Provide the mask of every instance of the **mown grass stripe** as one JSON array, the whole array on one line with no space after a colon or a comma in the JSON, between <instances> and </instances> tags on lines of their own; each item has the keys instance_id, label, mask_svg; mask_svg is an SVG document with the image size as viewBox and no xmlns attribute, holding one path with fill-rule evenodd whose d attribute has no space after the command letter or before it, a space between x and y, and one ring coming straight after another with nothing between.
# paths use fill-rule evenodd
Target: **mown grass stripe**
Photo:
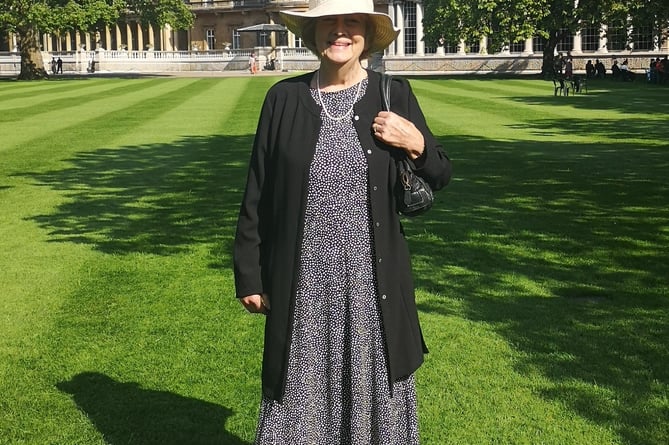
<instances>
[{"instance_id":1,"label":"mown grass stripe","mask_svg":"<svg viewBox=\"0 0 669 445\"><path fill-rule=\"evenodd\" d=\"M83 79L55 81L46 81L16 82L10 87L4 89L0 89L0 108L5 104L18 99L24 99L32 104L34 99L39 99L43 94L58 93L79 88L83 84L87 85L99 83L99 79L94 79ZM124 79L107 79L108 82L124 82Z\"/></svg>"},{"instance_id":2,"label":"mown grass stripe","mask_svg":"<svg viewBox=\"0 0 669 445\"><path fill-rule=\"evenodd\" d=\"M225 122L225 133L231 135L247 135L251 133L255 133L257 121L260 113L260 106L267 91L273 84L281 80L281 77L269 77L258 78L251 82L247 82L248 78L244 78L230 79L231 86L240 85L240 88L244 88L245 100L237 102L235 113Z\"/></svg>"},{"instance_id":3,"label":"mown grass stripe","mask_svg":"<svg viewBox=\"0 0 669 445\"><path fill-rule=\"evenodd\" d=\"M134 83L99 82L82 84L71 84L70 88L56 93L50 92L41 94L40 99L31 101L31 105L18 106L26 99L16 100L0 106L0 123L19 121L28 116L39 118L40 114L56 111L67 114L69 108L78 107L88 102L103 100L108 97L116 97L122 94L131 94L146 88L145 82L139 81Z\"/></svg>"},{"instance_id":4,"label":"mown grass stripe","mask_svg":"<svg viewBox=\"0 0 669 445\"><path fill-rule=\"evenodd\" d=\"M125 131L125 126L133 127L159 114L166 109L156 105L156 98L161 98L168 102L177 100L170 95L178 90L202 81L195 79L176 79L172 82L156 79L139 81L142 87L137 90L133 88L130 94L115 96L104 96L88 102L75 113L62 114L57 110L42 114L40 119L25 121L21 132L12 132L9 124L0 124L0 131L7 130L7 136L1 149L8 151L18 151L19 155L14 160L28 163L18 167L19 171L38 162L30 157L33 147L39 147L45 144L52 149L43 152L49 158L66 146L71 145L73 140L81 140L83 145L93 149L101 142L108 140L106 136L121 134ZM0 172L7 167L0 163Z\"/></svg>"}]
</instances>

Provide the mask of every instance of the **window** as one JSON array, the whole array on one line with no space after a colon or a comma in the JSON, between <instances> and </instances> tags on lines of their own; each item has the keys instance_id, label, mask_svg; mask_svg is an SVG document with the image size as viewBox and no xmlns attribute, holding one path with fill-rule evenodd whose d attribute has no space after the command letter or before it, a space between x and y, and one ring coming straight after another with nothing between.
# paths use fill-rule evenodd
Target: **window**
<instances>
[{"instance_id":1,"label":"window","mask_svg":"<svg viewBox=\"0 0 669 445\"><path fill-rule=\"evenodd\" d=\"M447 54L454 54L458 52L459 48L459 44L444 43L444 52Z\"/></svg>"},{"instance_id":2,"label":"window","mask_svg":"<svg viewBox=\"0 0 669 445\"><path fill-rule=\"evenodd\" d=\"M206 31L206 40L207 50L211 50L215 49L215 36L214 29L212 28L207 28Z\"/></svg>"},{"instance_id":3,"label":"window","mask_svg":"<svg viewBox=\"0 0 669 445\"><path fill-rule=\"evenodd\" d=\"M265 31L261 31L258 33L258 37L257 42L259 46L264 47L270 46L270 42L269 33Z\"/></svg>"},{"instance_id":4,"label":"window","mask_svg":"<svg viewBox=\"0 0 669 445\"><path fill-rule=\"evenodd\" d=\"M581 30L581 43L583 51L596 51L599 49L600 29L599 27L589 27Z\"/></svg>"},{"instance_id":5,"label":"window","mask_svg":"<svg viewBox=\"0 0 669 445\"><path fill-rule=\"evenodd\" d=\"M654 39L652 27L648 26L641 27L633 28L631 34L634 49L637 50L649 51L654 49Z\"/></svg>"},{"instance_id":6,"label":"window","mask_svg":"<svg viewBox=\"0 0 669 445\"><path fill-rule=\"evenodd\" d=\"M240 47L240 34L235 28L232 32L232 48L235 49L239 49Z\"/></svg>"},{"instance_id":7,"label":"window","mask_svg":"<svg viewBox=\"0 0 669 445\"><path fill-rule=\"evenodd\" d=\"M524 51L525 47L525 43L526 42L523 41L519 42L514 42L509 45L509 49L511 53L521 53Z\"/></svg>"},{"instance_id":8,"label":"window","mask_svg":"<svg viewBox=\"0 0 669 445\"><path fill-rule=\"evenodd\" d=\"M533 40L533 52L536 53L543 53L545 44L545 39L542 37L534 37Z\"/></svg>"},{"instance_id":9,"label":"window","mask_svg":"<svg viewBox=\"0 0 669 445\"><path fill-rule=\"evenodd\" d=\"M607 42L607 49L610 51L617 51L624 50L627 46L627 33L625 29L620 27L609 27L606 34Z\"/></svg>"},{"instance_id":10,"label":"window","mask_svg":"<svg viewBox=\"0 0 669 445\"><path fill-rule=\"evenodd\" d=\"M480 52L480 40L479 40L475 42L469 42L466 44L467 52L470 54L479 54Z\"/></svg>"},{"instance_id":11,"label":"window","mask_svg":"<svg viewBox=\"0 0 669 445\"><path fill-rule=\"evenodd\" d=\"M405 54L415 54L417 47L416 13L416 4L413 2L404 2L404 44Z\"/></svg>"},{"instance_id":12,"label":"window","mask_svg":"<svg viewBox=\"0 0 669 445\"><path fill-rule=\"evenodd\" d=\"M561 32L564 31L564 35L557 44L556 48L558 52L562 52L566 53L572 50L573 42L573 37L570 32L565 29L561 29Z\"/></svg>"}]
</instances>

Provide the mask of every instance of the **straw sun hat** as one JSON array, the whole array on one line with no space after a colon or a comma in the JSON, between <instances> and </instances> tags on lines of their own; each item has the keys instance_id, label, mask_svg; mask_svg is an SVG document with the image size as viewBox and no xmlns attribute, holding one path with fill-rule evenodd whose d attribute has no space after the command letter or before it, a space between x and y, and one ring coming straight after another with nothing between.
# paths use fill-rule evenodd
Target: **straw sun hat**
<instances>
[{"instance_id":1,"label":"straw sun hat","mask_svg":"<svg viewBox=\"0 0 669 445\"><path fill-rule=\"evenodd\" d=\"M394 28L391 17L386 14L375 12L373 0L310 0L308 10L304 12L281 11L280 14L287 28L303 40L305 46L313 52L318 53L314 37L314 26L316 18L335 15L356 14L366 14L368 18L368 33L366 37L369 41L369 54L382 51L392 43L399 34L399 30Z\"/></svg>"}]
</instances>

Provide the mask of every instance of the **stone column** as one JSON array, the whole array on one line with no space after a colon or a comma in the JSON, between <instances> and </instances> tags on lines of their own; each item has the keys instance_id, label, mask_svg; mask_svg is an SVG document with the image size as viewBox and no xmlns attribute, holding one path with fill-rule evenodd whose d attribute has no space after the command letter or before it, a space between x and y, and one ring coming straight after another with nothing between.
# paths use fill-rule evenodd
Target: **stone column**
<instances>
[{"instance_id":1,"label":"stone column","mask_svg":"<svg viewBox=\"0 0 669 445\"><path fill-rule=\"evenodd\" d=\"M94 49L91 45L91 37L90 33L86 32L85 35L85 40L86 50L89 51L93 50Z\"/></svg>"},{"instance_id":2,"label":"stone column","mask_svg":"<svg viewBox=\"0 0 669 445\"><path fill-rule=\"evenodd\" d=\"M422 1L417 1L416 4L416 56L423 56L425 53L424 32L423 23L423 6Z\"/></svg>"},{"instance_id":3,"label":"stone column","mask_svg":"<svg viewBox=\"0 0 669 445\"><path fill-rule=\"evenodd\" d=\"M47 33L46 33L42 35L42 41L43 49L48 52L52 52L53 48L52 47L52 42L51 35Z\"/></svg>"},{"instance_id":4,"label":"stone column","mask_svg":"<svg viewBox=\"0 0 669 445\"><path fill-rule=\"evenodd\" d=\"M66 43L66 51L70 52L71 51L72 51L71 39L71 35L69 31L65 33Z\"/></svg>"},{"instance_id":5,"label":"stone column","mask_svg":"<svg viewBox=\"0 0 669 445\"><path fill-rule=\"evenodd\" d=\"M122 48L123 43L122 40L122 34L119 26L117 25L119 24L115 24L115 32L117 45L116 49L119 50L123 49Z\"/></svg>"},{"instance_id":6,"label":"stone column","mask_svg":"<svg viewBox=\"0 0 669 445\"><path fill-rule=\"evenodd\" d=\"M138 50L141 51L145 50L144 46L143 35L143 31L140 23L136 23L137 37L137 42Z\"/></svg>"},{"instance_id":7,"label":"stone column","mask_svg":"<svg viewBox=\"0 0 669 445\"><path fill-rule=\"evenodd\" d=\"M154 31L152 26L149 22L148 27L148 35L149 41L148 43L152 49L155 49L155 42Z\"/></svg>"},{"instance_id":8,"label":"stone column","mask_svg":"<svg viewBox=\"0 0 669 445\"><path fill-rule=\"evenodd\" d=\"M388 12L387 12L390 17L393 24L397 23L396 22L395 13L394 0L390 0L389 2L388 0ZM387 54L390 55L395 55L396 53L396 41L393 41L389 46L387 50Z\"/></svg>"},{"instance_id":9,"label":"stone column","mask_svg":"<svg viewBox=\"0 0 669 445\"><path fill-rule=\"evenodd\" d=\"M173 50L179 50L182 46L180 39L181 34L177 31L171 31L172 39ZM288 39L288 43L290 40L290 33L288 33L289 38Z\"/></svg>"},{"instance_id":10,"label":"stone column","mask_svg":"<svg viewBox=\"0 0 669 445\"><path fill-rule=\"evenodd\" d=\"M607 30L607 25L602 25L602 29L600 33L599 42L599 46L596 52L600 54L604 54L608 53L607 44L606 32Z\"/></svg>"},{"instance_id":11,"label":"stone column","mask_svg":"<svg viewBox=\"0 0 669 445\"><path fill-rule=\"evenodd\" d=\"M480 40L480 45L479 54L483 55L487 55L488 54L487 45L488 40L487 36L482 36Z\"/></svg>"},{"instance_id":12,"label":"stone column","mask_svg":"<svg viewBox=\"0 0 669 445\"><path fill-rule=\"evenodd\" d=\"M12 46L11 49L12 52L18 52L19 48L18 47L17 35L14 33L10 33Z\"/></svg>"},{"instance_id":13,"label":"stone column","mask_svg":"<svg viewBox=\"0 0 669 445\"><path fill-rule=\"evenodd\" d=\"M399 1L395 3L395 11L396 25L400 30L399 34L396 40L396 55L401 56L405 56L404 39L404 13L403 9L404 3Z\"/></svg>"},{"instance_id":14,"label":"stone column","mask_svg":"<svg viewBox=\"0 0 669 445\"><path fill-rule=\"evenodd\" d=\"M457 54L461 56L465 56L467 54L466 49L466 42L463 38L459 43L458 45Z\"/></svg>"},{"instance_id":15,"label":"stone column","mask_svg":"<svg viewBox=\"0 0 669 445\"><path fill-rule=\"evenodd\" d=\"M578 30L574 36L573 35L572 54L582 54L582 41L581 30Z\"/></svg>"},{"instance_id":16,"label":"stone column","mask_svg":"<svg viewBox=\"0 0 669 445\"><path fill-rule=\"evenodd\" d=\"M75 41L76 51L80 51L81 49L82 42L81 39L81 35L80 31L76 31L75 34Z\"/></svg>"},{"instance_id":17,"label":"stone column","mask_svg":"<svg viewBox=\"0 0 669 445\"><path fill-rule=\"evenodd\" d=\"M101 42L99 46L107 50L112 49L111 44L111 30L108 25L105 25L105 31L104 29L105 37L105 42L104 47ZM102 36L100 36L100 40L102 40Z\"/></svg>"},{"instance_id":18,"label":"stone column","mask_svg":"<svg viewBox=\"0 0 669 445\"><path fill-rule=\"evenodd\" d=\"M136 50L133 46L133 37L132 39L133 34L132 29L130 25L130 23L126 23L127 46L128 51Z\"/></svg>"},{"instance_id":19,"label":"stone column","mask_svg":"<svg viewBox=\"0 0 669 445\"><path fill-rule=\"evenodd\" d=\"M167 24L161 29L161 49L164 51L173 51L174 49L172 41L172 36L171 25Z\"/></svg>"},{"instance_id":20,"label":"stone column","mask_svg":"<svg viewBox=\"0 0 669 445\"><path fill-rule=\"evenodd\" d=\"M661 51L667 53L665 52L669 52L669 38L662 43L662 44L660 48Z\"/></svg>"},{"instance_id":21,"label":"stone column","mask_svg":"<svg viewBox=\"0 0 669 445\"><path fill-rule=\"evenodd\" d=\"M534 53L533 50L533 38L529 38L525 40L524 51L523 49L522 55L531 55Z\"/></svg>"}]
</instances>

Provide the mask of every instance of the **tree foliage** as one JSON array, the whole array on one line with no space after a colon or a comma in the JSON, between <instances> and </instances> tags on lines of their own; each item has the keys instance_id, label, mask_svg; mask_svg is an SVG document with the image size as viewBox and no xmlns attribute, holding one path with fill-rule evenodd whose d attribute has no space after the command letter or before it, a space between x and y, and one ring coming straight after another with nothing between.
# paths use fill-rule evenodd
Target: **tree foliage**
<instances>
[{"instance_id":1,"label":"tree foliage","mask_svg":"<svg viewBox=\"0 0 669 445\"><path fill-rule=\"evenodd\" d=\"M424 0L424 26L426 43L435 46L441 37L450 44L456 44L461 41L476 42L485 35L488 40L488 47L491 52L498 52L507 44L524 40L531 37L538 36L544 39L544 65L548 64L552 65L553 54L557 44L563 37L574 34L580 29L587 27L595 27L606 24L613 29L652 28L652 32L662 41L666 39L669 26L669 2L665 0Z\"/></svg>"},{"instance_id":2,"label":"tree foliage","mask_svg":"<svg viewBox=\"0 0 669 445\"><path fill-rule=\"evenodd\" d=\"M168 24L177 29L185 29L193 25L194 16L182 0L0 0L0 28L17 34L21 56L21 70L20 79L42 78L47 76L42 63L38 39L40 33L63 33L76 30L91 32L113 23L123 16L135 17L144 24L149 23L160 26Z\"/></svg>"}]
</instances>

